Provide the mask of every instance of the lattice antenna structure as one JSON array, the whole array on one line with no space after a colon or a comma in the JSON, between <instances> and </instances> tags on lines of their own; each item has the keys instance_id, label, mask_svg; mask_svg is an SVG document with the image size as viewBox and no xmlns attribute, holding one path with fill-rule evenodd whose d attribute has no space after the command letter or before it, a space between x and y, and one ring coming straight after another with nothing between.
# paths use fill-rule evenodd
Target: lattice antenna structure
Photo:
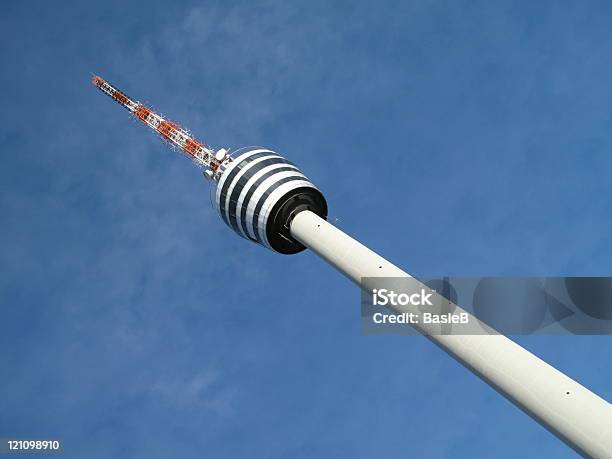
<instances>
[{"instance_id":1,"label":"lattice antenna structure","mask_svg":"<svg viewBox=\"0 0 612 459\"><path fill-rule=\"evenodd\" d=\"M205 169L204 174L207 178L217 181L225 168L232 160L226 149L220 149L216 151L208 147L202 142L193 137L188 131L175 122L169 121L149 107L139 102L134 100L99 76L93 76L91 83L126 109L138 120L153 130L165 141L170 144L173 148L183 152L189 156L195 164Z\"/></svg>"}]
</instances>

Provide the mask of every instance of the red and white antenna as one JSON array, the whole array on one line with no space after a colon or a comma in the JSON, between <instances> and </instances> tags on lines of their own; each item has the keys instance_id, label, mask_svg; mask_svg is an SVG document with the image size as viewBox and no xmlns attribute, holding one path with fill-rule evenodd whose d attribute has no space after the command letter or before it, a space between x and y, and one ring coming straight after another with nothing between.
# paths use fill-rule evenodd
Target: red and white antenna
<instances>
[{"instance_id":1,"label":"red and white antenna","mask_svg":"<svg viewBox=\"0 0 612 459\"><path fill-rule=\"evenodd\" d=\"M169 121L148 107L139 102L135 101L100 77L95 75L92 79L92 84L119 103L144 124L152 129L174 148L185 153L199 166L205 168L205 176L211 179L217 180L225 167L232 159L227 153L227 149L214 150L208 147L202 142L194 138L184 129L176 123Z\"/></svg>"}]
</instances>

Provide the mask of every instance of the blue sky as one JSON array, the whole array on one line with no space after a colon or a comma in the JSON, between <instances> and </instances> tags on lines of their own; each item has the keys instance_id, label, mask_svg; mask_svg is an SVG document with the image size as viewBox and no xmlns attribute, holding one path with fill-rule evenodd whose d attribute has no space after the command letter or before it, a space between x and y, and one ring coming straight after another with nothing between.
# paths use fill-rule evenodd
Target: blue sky
<instances>
[{"instance_id":1,"label":"blue sky","mask_svg":"<svg viewBox=\"0 0 612 459\"><path fill-rule=\"evenodd\" d=\"M311 253L282 257L235 236L211 209L208 185L193 165L175 154L88 83L93 72L182 123L213 146L266 145L293 160L325 192L336 224L414 275L610 275L612 271L612 84L611 5L603 2L419 2L102 2L4 2L0 21L2 85L0 195L0 437L57 436L65 440L66 457L429 457L574 457L565 446L424 338L360 335L359 291ZM520 338L521 344L612 401L612 342L609 337L545 337Z\"/></svg>"}]
</instances>

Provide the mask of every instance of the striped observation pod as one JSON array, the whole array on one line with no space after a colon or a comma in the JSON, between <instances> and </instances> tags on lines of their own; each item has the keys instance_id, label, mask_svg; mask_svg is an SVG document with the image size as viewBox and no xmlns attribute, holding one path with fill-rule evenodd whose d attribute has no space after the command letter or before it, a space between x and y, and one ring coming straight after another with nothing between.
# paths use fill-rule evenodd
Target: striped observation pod
<instances>
[{"instance_id":1,"label":"striped observation pod","mask_svg":"<svg viewBox=\"0 0 612 459\"><path fill-rule=\"evenodd\" d=\"M322 194L294 164L272 151L264 148L249 147L236 152L218 180L215 196L215 205L223 221L242 237L260 244L279 253L290 254L302 251L306 248L290 235L290 224L294 216L302 210L310 210L325 219L327 215L327 203Z\"/></svg>"}]
</instances>

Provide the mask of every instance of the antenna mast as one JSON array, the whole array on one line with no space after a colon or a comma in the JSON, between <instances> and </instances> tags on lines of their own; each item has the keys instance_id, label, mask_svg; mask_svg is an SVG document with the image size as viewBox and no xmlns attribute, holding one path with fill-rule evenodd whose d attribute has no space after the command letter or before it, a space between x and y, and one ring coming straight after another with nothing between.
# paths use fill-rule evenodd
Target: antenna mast
<instances>
[{"instance_id":1,"label":"antenna mast","mask_svg":"<svg viewBox=\"0 0 612 459\"><path fill-rule=\"evenodd\" d=\"M99 76L94 76L91 83L125 108L137 119L160 135L162 139L170 144L174 150L178 149L188 155L196 165L205 169L204 175L208 178L217 181L227 165L232 159L225 149L215 151L190 135L190 133L179 125L164 118L150 108L139 102L132 99Z\"/></svg>"}]
</instances>

